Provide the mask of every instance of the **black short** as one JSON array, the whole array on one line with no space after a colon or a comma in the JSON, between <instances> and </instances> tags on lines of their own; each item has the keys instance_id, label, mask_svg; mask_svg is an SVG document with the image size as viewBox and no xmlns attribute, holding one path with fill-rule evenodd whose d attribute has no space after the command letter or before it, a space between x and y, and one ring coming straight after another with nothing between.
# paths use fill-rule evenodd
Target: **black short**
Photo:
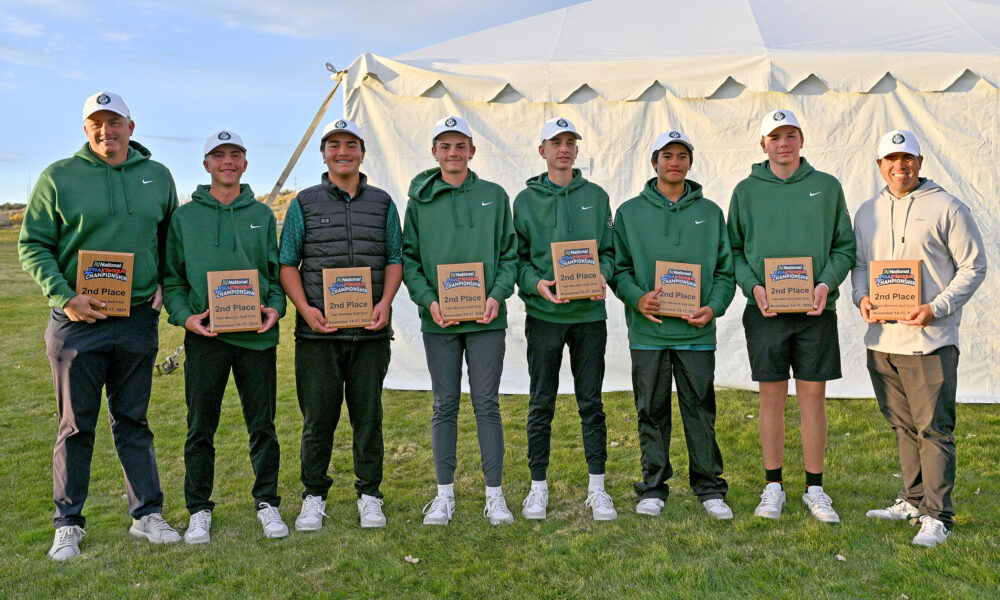
<instances>
[{"instance_id":1,"label":"black short","mask_svg":"<svg viewBox=\"0 0 1000 600\"><path fill-rule=\"evenodd\" d=\"M780 314L774 317L764 317L756 305L747 304L743 316L752 380L760 382L775 382L788 380L790 367L794 378L806 381L826 381L842 377L836 311L826 310L820 316L810 316L803 313Z\"/></svg>"}]
</instances>

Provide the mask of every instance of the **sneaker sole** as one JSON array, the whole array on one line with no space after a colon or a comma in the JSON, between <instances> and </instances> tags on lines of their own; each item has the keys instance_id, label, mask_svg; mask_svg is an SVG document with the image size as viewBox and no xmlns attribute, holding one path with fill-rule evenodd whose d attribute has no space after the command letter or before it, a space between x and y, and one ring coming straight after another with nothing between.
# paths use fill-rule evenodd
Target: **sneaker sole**
<instances>
[{"instance_id":1,"label":"sneaker sole","mask_svg":"<svg viewBox=\"0 0 1000 600\"><path fill-rule=\"evenodd\" d=\"M442 521L438 520L427 520L426 518L423 522L423 525L438 526L446 526L449 524L449 520Z\"/></svg>"},{"instance_id":2,"label":"sneaker sole","mask_svg":"<svg viewBox=\"0 0 1000 600\"><path fill-rule=\"evenodd\" d=\"M593 516L593 520L598 521L609 521L617 519L618 516L616 512L616 514L608 516L599 516L595 515Z\"/></svg>"},{"instance_id":3,"label":"sneaker sole","mask_svg":"<svg viewBox=\"0 0 1000 600\"><path fill-rule=\"evenodd\" d=\"M768 519L775 520L780 519L781 513L775 514L768 514L761 512L755 511L754 516L762 518L766 518Z\"/></svg>"},{"instance_id":4,"label":"sneaker sole","mask_svg":"<svg viewBox=\"0 0 1000 600\"><path fill-rule=\"evenodd\" d=\"M512 518L508 520L504 519L495 520L490 518L491 525L497 526L505 524L514 524L514 519Z\"/></svg>"},{"instance_id":5,"label":"sneaker sole","mask_svg":"<svg viewBox=\"0 0 1000 600\"><path fill-rule=\"evenodd\" d=\"M386 526L386 522L370 522L366 523L361 521L360 527L365 529L374 528L383 528Z\"/></svg>"},{"instance_id":6,"label":"sneaker sole","mask_svg":"<svg viewBox=\"0 0 1000 600\"><path fill-rule=\"evenodd\" d=\"M183 538L184 542L189 545L193 545L209 543L210 541L210 537L211 536L207 535L203 538L199 537L198 538L192 537L188 537L186 534Z\"/></svg>"},{"instance_id":7,"label":"sneaker sole","mask_svg":"<svg viewBox=\"0 0 1000 600\"><path fill-rule=\"evenodd\" d=\"M545 520L547 516L545 513L538 515L531 515L527 514L522 511L522 517L529 520Z\"/></svg>"},{"instance_id":8,"label":"sneaker sole","mask_svg":"<svg viewBox=\"0 0 1000 600\"><path fill-rule=\"evenodd\" d=\"M660 515L660 511L652 511L636 509L636 513L639 514L653 517L657 517Z\"/></svg>"},{"instance_id":9,"label":"sneaker sole","mask_svg":"<svg viewBox=\"0 0 1000 600\"><path fill-rule=\"evenodd\" d=\"M153 539L150 535L132 526L129 531L132 536L137 538L144 539L149 542L155 544L176 543L181 541L179 536L177 540L165 540L161 539L157 540Z\"/></svg>"},{"instance_id":10,"label":"sneaker sole","mask_svg":"<svg viewBox=\"0 0 1000 600\"><path fill-rule=\"evenodd\" d=\"M298 524L300 523L295 523L295 531L306 532L317 531L323 528L322 523L314 526L310 525L309 526L303 525Z\"/></svg>"}]
</instances>

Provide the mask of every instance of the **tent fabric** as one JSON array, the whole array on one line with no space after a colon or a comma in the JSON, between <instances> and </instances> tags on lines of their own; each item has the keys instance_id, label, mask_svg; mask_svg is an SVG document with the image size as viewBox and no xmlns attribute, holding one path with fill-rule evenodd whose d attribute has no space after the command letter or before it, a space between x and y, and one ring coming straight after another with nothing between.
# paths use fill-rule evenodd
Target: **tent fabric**
<instances>
[{"instance_id":1,"label":"tent fabric","mask_svg":"<svg viewBox=\"0 0 1000 600\"><path fill-rule=\"evenodd\" d=\"M804 129L804 155L817 168L837 176L843 184L851 214L883 186L873 155L880 135L893 128L911 129L918 136L926 158L921 172L967 203L983 232L991 268L982 287L965 309L960 336L959 400L1000 403L1000 326L993 302L1000 292L996 268L1000 254L1000 177L996 166L1000 161L1000 3L953 0L914 0L906 5L907 18L851 0L832 4L723 0L695 7L680 3L607 2L596 0L453 40L391 59L365 53L347 71L344 113L365 131L367 151L363 167L373 184L387 189L403 212L410 177L434 163L430 153L432 123L451 113L468 119L478 151L471 166L480 176L503 185L513 200L527 179L545 169L537 150L540 124L557 115L573 120L583 137L577 167L609 192L614 207L636 195L653 172L648 160L652 142L660 132L678 127L695 143L692 177L703 185L706 196L727 210L732 189L763 156L757 132L760 116L777 107L796 112ZM430 389L415 307L402 289L393 306L396 337L386 386L403 389ZM864 325L851 301L849 280L837 306L844 377L827 385L830 397L871 397L872 391L865 366ZM740 293L719 321L716 384L752 390L741 318L745 302ZM527 393L528 383L525 353L523 304L516 296L508 300L509 323L502 392ZM630 390L630 364L622 304L610 297L606 390ZM559 391L573 391L567 360ZM667 36L652 23L672 23Z\"/></svg>"}]
</instances>

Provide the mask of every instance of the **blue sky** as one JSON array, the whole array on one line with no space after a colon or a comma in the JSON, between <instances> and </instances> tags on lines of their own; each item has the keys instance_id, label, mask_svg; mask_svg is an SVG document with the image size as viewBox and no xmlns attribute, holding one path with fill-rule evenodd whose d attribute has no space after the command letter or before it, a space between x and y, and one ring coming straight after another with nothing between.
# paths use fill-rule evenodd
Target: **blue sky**
<instances>
[{"instance_id":1,"label":"blue sky","mask_svg":"<svg viewBox=\"0 0 1000 600\"><path fill-rule=\"evenodd\" d=\"M201 165L203 140L220 128L239 132L248 147L249 168L243 180L258 194L269 192L333 83L323 65L328 62L343 70L363 52L392 56L482 29L574 4L577 0L473 0L466 2L379 0L347 3L336 0L245 1L189 0L123 2L80 0L0 0L0 102L7 122L0 146L0 203L26 201L29 187L50 162L72 155L84 142L81 111L84 98L103 89L121 94L137 122L133 138L149 148L154 158L170 167L182 198L208 179ZM324 170L315 141L309 144L285 187L314 185ZM343 99L339 90L323 124L342 116Z\"/></svg>"}]
</instances>

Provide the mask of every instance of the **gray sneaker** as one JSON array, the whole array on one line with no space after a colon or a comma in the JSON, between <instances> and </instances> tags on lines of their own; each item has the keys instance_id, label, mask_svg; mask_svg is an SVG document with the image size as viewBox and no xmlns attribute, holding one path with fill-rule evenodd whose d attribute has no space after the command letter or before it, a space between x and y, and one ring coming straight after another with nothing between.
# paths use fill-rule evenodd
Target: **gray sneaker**
<instances>
[{"instance_id":1,"label":"gray sneaker","mask_svg":"<svg viewBox=\"0 0 1000 600\"><path fill-rule=\"evenodd\" d=\"M548 491L539 489L531 489L522 504L522 516L527 519L534 520L542 520L546 518L547 514Z\"/></svg>"},{"instance_id":2,"label":"gray sneaker","mask_svg":"<svg viewBox=\"0 0 1000 600\"><path fill-rule=\"evenodd\" d=\"M503 495L487 496L484 511L484 517L489 518L491 525L498 525L506 523L513 523L515 518L507 506Z\"/></svg>"},{"instance_id":3,"label":"gray sneaker","mask_svg":"<svg viewBox=\"0 0 1000 600\"><path fill-rule=\"evenodd\" d=\"M813 518L821 522L833 524L840 524L840 519L838 513L832 508L832 500L823 490L822 486L809 486L802 497L803 504L808 507Z\"/></svg>"},{"instance_id":4,"label":"gray sneaker","mask_svg":"<svg viewBox=\"0 0 1000 600\"><path fill-rule=\"evenodd\" d=\"M385 527L386 523L386 519L382 510L383 500L379 498L367 495L362 495L357 504L359 514L360 524L361 528L378 528Z\"/></svg>"},{"instance_id":5,"label":"gray sneaker","mask_svg":"<svg viewBox=\"0 0 1000 600\"><path fill-rule=\"evenodd\" d=\"M782 488L781 484L772 482L766 485L761 495L761 500L754 512L755 516L773 519L778 519L781 515L783 507L785 503L785 493Z\"/></svg>"},{"instance_id":6,"label":"gray sneaker","mask_svg":"<svg viewBox=\"0 0 1000 600\"><path fill-rule=\"evenodd\" d=\"M724 500L716 498L714 499L705 500L702 504L707 514L719 520L728 520L733 519L733 513L730 507L726 504Z\"/></svg>"},{"instance_id":7,"label":"gray sneaker","mask_svg":"<svg viewBox=\"0 0 1000 600\"><path fill-rule=\"evenodd\" d=\"M659 516L662 509L665 503L661 498L649 497L640 500L636 506L636 513L655 517Z\"/></svg>"},{"instance_id":8,"label":"gray sneaker","mask_svg":"<svg viewBox=\"0 0 1000 600\"><path fill-rule=\"evenodd\" d=\"M902 499L897 499L893 505L883 509L876 509L867 511L866 516L872 518L894 521L899 520L907 520L913 523L920 517L919 511L916 507Z\"/></svg>"},{"instance_id":9,"label":"gray sneaker","mask_svg":"<svg viewBox=\"0 0 1000 600\"><path fill-rule=\"evenodd\" d=\"M947 529L941 521L936 519L929 515L923 515L918 518L921 524L921 528L912 541L913 544L928 547L932 547L941 543L945 542L952 532Z\"/></svg>"},{"instance_id":10,"label":"gray sneaker","mask_svg":"<svg viewBox=\"0 0 1000 600\"><path fill-rule=\"evenodd\" d=\"M451 520L455 507L455 502L454 497L436 495L423 509L424 518L423 525L447 525Z\"/></svg>"},{"instance_id":11,"label":"gray sneaker","mask_svg":"<svg viewBox=\"0 0 1000 600\"><path fill-rule=\"evenodd\" d=\"M300 513L294 522L296 531L313 531L321 529L323 525L323 517L327 516L325 512L326 502L321 497L317 496L307 495L303 500Z\"/></svg>"},{"instance_id":12,"label":"gray sneaker","mask_svg":"<svg viewBox=\"0 0 1000 600\"><path fill-rule=\"evenodd\" d=\"M52 560L60 562L67 561L72 559L79 555L80 551L79 546L79 542L86 533L82 527L74 525L56 527L53 544L47 554Z\"/></svg>"},{"instance_id":13,"label":"gray sneaker","mask_svg":"<svg viewBox=\"0 0 1000 600\"><path fill-rule=\"evenodd\" d=\"M599 521L615 520L618 515L613 503L612 498L602 489L590 491L584 506L591 508L593 519Z\"/></svg>"},{"instance_id":14,"label":"gray sneaker","mask_svg":"<svg viewBox=\"0 0 1000 600\"><path fill-rule=\"evenodd\" d=\"M175 530L165 521L160 513L152 513L133 520L129 533L137 538L143 538L154 544L167 543L178 543L181 539L181 535Z\"/></svg>"},{"instance_id":15,"label":"gray sneaker","mask_svg":"<svg viewBox=\"0 0 1000 600\"><path fill-rule=\"evenodd\" d=\"M261 523L265 537L270 538L281 538L286 537L289 533L288 527L281 518L278 508L262 501L258 506L257 516Z\"/></svg>"},{"instance_id":16,"label":"gray sneaker","mask_svg":"<svg viewBox=\"0 0 1000 600\"><path fill-rule=\"evenodd\" d=\"M212 519L211 511L207 510L203 510L195 513L190 516L188 528L183 537L184 541L188 544L197 544L208 543L210 540L210 531Z\"/></svg>"}]
</instances>

